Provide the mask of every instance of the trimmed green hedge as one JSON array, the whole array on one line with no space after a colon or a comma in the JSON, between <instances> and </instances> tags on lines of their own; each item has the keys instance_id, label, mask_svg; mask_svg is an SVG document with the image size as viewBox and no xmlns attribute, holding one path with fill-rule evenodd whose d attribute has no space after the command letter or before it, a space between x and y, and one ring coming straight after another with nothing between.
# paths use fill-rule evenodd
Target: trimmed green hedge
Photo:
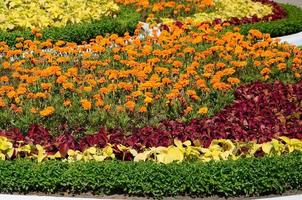
<instances>
[{"instance_id":1,"label":"trimmed green hedge","mask_svg":"<svg viewBox=\"0 0 302 200\"><path fill-rule=\"evenodd\" d=\"M88 23L71 24L64 27L58 28L50 28L42 30L43 38L48 39L53 39L54 41L61 40L72 42L75 42L79 44L83 41L88 41L93 38L99 35L104 35L107 33L115 33L123 36L125 32L133 33L141 17L134 9L123 7L121 7L121 11L116 18L110 17L105 17L99 20ZM15 45L17 37L22 37L26 39L34 39L32 33L31 35L31 30L28 29L23 31L14 31L12 32L0 31L0 41L6 41L8 45L12 46Z\"/></svg>"},{"instance_id":2,"label":"trimmed green hedge","mask_svg":"<svg viewBox=\"0 0 302 200\"><path fill-rule=\"evenodd\" d=\"M120 162L116 161L94 162L80 162L70 163L59 161L47 161L39 164L30 160L0 161L0 193L11 193L16 192L20 193L37 192L53 193L56 192L67 192L75 194L89 192L96 194L125 194L143 196L153 196L158 197L179 195L208 196L216 195L221 196L252 196L281 193L290 190L299 190L302 186L302 153L293 153L287 155L272 157L242 159L235 161L225 161L205 163L193 162L187 162L180 164L175 164L164 165L148 162L137 163L133 162Z\"/></svg>"},{"instance_id":3,"label":"trimmed green hedge","mask_svg":"<svg viewBox=\"0 0 302 200\"><path fill-rule=\"evenodd\" d=\"M284 9L286 9L287 13L288 13L288 17L284 19L268 22L261 22L252 24L248 24L241 26L241 33L243 34L247 34L250 29L257 29L264 33L270 33L272 37L282 36L296 33L302 31L302 9L296 6L292 5L285 4L281 4Z\"/></svg>"}]
</instances>

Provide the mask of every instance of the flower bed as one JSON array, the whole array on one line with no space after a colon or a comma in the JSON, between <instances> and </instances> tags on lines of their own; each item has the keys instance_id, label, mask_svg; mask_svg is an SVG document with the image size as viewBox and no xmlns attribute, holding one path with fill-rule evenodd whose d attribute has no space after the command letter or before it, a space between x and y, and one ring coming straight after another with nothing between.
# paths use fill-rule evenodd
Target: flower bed
<instances>
[{"instance_id":1,"label":"flower bed","mask_svg":"<svg viewBox=\"0 0 302 200\"><path fill-rule=\"evenodd\" d=\"M166 32L155 38L150 37L142 41L135 39L130 45L125 42L130 39L129 35L122 37L115 35L108 37L99 37L88 45L79 47L74 44L61 41L54 44L50 41L42 42L24 41L17 44L18 49L10 49L7 45L2 44L3 57L0 59L2 64L1 85L1 107L0 128L18 127L24 131L31 123L42 124L54 134L58 134L58 127L65 122L72 128L79 128L84 129L91 133L96 131L103 125L109 128L121 127L127 131L148 125L155 125L166 119L174 119L186 121L207 115L212 115L234 100L234 91L240 84L260 80L270 80L297 81L301 79L301 50L297 48L279 44L266 35L254 30L246 37L237 32L221 32L222 28L219 24L213 30L205 25L202 29L189 32L182 28L174 27L174 31ZM48 47L52 47L54 51L42 51Z\"/></svg>"},{"instance_id":2,"label":"flower bed","mask_svg":"<svg viewBox=\"0 0 302 200\"><path fill-rule=\"evenodd\" d=\"M17 37L12 43L0 42L0 161L0 192L65 192L120 193L161 197L173 195L190 195L201 196L218 195L229 196L266 194L301 188L300 174L302 143L302 50L297 47L281 43L258 30L246 28L250 26L258 26L261 22L239 28L232 26L258 21L267 21L283 18L270 23L290 23L296 15L289 14L286 22L286 13L278 4L264 0L260 2L245 1L251 8L244 14L233 12L229 14L219 10L219 1L199 0L194 5L188 1L167 2L141 1L118 1L125 4L114 22L110 16L97 21L40 30L34 29L25 37ZM134 26L136 20L145 15L148 21L165 17L171 17L181 21L167 25L161 25L161 34L148 34L142 30L141 23L130 33L105 35L90 39L99 31L94 28L112 26L108 30L115 30L116 25L127 24L118 27L120 31ZM195 16L196 21L198 16L209 17L209 23L200 23L186 17ZM221 14L217 19L211 18L211 13ZM74 42L74 37L78 41L89 40L80 45ZM146 13L136 10L138 6L144 8ZM54 35L70 38L64 41ZM297 170L285 171L287 167L293 167ZM134 23L129 25L127 16L132 15L129 20ZM240 8L242 1L236 1ZM240 33L248 30L246 35Z\"/></svg>"},{"instance_id":3,"label":"flower bed","mask_svg":"<svg viewBox=\"0 0 302 200\"><path fill-rule=\"evenodd\" d=\"M142 1L117 0L117 2L128 6L131 5L135 7L139 12L146 13L151 21L155 19L160 20L166 23L172 22L176 20L179 20L183 22L190 21L191 23L198 24L206 22L215 23L229 22L230 23L236 25L247 23L253 23L261 21L276 20L286 17L286 11L278 4L269 0L249 0L245 1L241 0L198 0L193 2L189 1L167 1L155 2L146 0Z\"/></svg>"},{"instance_id":4,"label":"flower bed","mask_svg":"<svg viewBox=\"0 0 302 200\"><path fill-rule=\"evenodd\" d=\"M174 161L181 161L189 159L200 159L206 161L213 159L218 160L235 159L242 157L288 153L302 150L302 126L301 119L302 111L301 107L302 97L301 88L302 82L292 85L285 85L277 82L272 84L257 83L238 88L235 94L236 98L234 104L227 107L213 117L199 120L195 119L188 123L183 123L175 121L165 121L157 127L146 127L135 130L128 138L122 129L101 129L98 134L86 136L77 141L74 136L75 132L65 127L64 134L54 139L47 130L40 126L31 125L25 138L17 128L0 132L2 149L0 156L4 159L10 159L20 157L37 157L39 161L46 159L62 159L66 158L70 160L102 160L115 158L125 160L145 161L153 158L157 162L168 163ZM84 130L78 130L77 134ZM279 142L283 140L285 145ZM298 139L290 139L288 137Z\"/></svg>"},{"instance_id":5,"label":"flower bed","mask_svg":"<svg viewBox=\"0 0 302 200\"><path fill-rule=\"evenodd\" d=\"M141 8L147 6L149 9L143 12L136 12L136 8L128 4L137 3L137 1L122 1L117 1L120 10L116 18L109 16L90 22L71 23L68 23L67 26L60 27L44 28L40 31L43 33L43 39L51 39L55 41L62 40L72 42L80 43L94 38L98 35L104 35L107 33L116 33L122 36L125 32L129 32L132 34L139 20L145 21L148 16L152 17L150 3L149 1L138 1L142 4ZM298 32L302 30L301 20L302 12L300 8L289 5L280 5L267 0L263 1L257 1L256 11L258 9L262 10L260 4L264 4L271 8L272 8L272 14L269 14L261 18L261 16L253 16L249 13L250 16L233 18L227 17L230 24L243 26L240 33L247 34L250 29L258 29L265 33L269 33L273 36L278 36L290 34ZM176 12L170 16L175 18L189 16L198 12L198 8L193 6L190 2L186 2L183 6L179 1L174 8L169 8L169 2L166 2L167 6L164 10L157 4L161 8L158 17L161 17ZM14 46L17 42L15 41L17 37L22 37L26 39L33 39L30 29L21 30L9 31L0 31L0 41L6 41L10 46ZM212 1L201 0L197 2L201 5L200 9L213 14ZM218 12L222 12L222 18L213 19L215 24L222 23L223 15L227 16L233 12L221 10L218 9ZM239 2L239 7L245 5ZM10 24L15 27L17 25ZM243 11L239 13L242 15ZM126 6L122 5L126 3Z\"/></svg>"}]
</instances>

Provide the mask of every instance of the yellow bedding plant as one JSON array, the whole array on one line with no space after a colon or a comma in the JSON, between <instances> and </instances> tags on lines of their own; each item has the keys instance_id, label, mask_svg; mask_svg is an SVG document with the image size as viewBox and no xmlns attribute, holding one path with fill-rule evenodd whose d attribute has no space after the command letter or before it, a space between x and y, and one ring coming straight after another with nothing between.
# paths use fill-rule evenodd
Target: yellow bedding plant
<instances>
[{"instance_id":1,"label":"yellow bedding plant","mask_svg":"<svg viewBox=\"0 0 302 200\"><path fill-rule=\"evenodd\" d=\"M263 4L259 2L255 2L251 0L214 0L214 5L216 6L213 6L211 11L209 12L200 12L188 17L181 19L185 21L187 20L192 21L195 23L207 22L211 22L216 19L220 19L223 21L230 19L233 17L240 18L238 19L245 17L251 17L255 15L259 18L261 18L270 14L273 12L273 8L271 6ZM167 24L168 24L174 21L174 19L168 18L162 18L163 22Z\"/></svg>"},{"instance_id":2,"label":"yellow bedding plant","mask_svg":"<svg viewBox=\"0 0 302 200\"><path fill-rule=\"evenodd\" d=\"M187 160L199 160L203 162L226 160L236 160L239 158L244 158L258 156L269 156L280 155L286 153L291 153L295 151L302 151L302 140L296 139L292 139L282 136L277 139L273 139L267 143L258 144L255 142L240 142L227 139L221 139L213 140L211 144L208 148L204 148L196 142L186 141L182 143L182 142L176 139L174 141L174 145L167 147L157 147L147 148L141 152L137 152L135 149L121 145L117 146L118 150L124 153L128 152L132 155L135 162L148 161L152 161L159 163L168 164L174 162L181 162ZM21 141L19 147L14 147L10 140L0 135L0 159L4 160L11 159L13 157L20 157L25 155L26 158L35 159L40 162L47 160L59 159L70 162L79 161L102 161L110 159L115 159L116 157L113 146L109 143L105 148L91 147L82 152L77 150L68 150L67 156L63 157L59 152L49 155L41 145L29 145L31 144L23 145Z\"/></svg>"},{"instance_id":3,"label":"yellow bedding plant","mask_svg":"<svg viewBox=\"0 0 302 200\"><path fill-rule=\"evenodd\" d=\"M64 26L69 23L76 23L84 21L88 21L100 19L102 17L110 15L117 12L119 8L117 4L115 4L114 0L0 0L0 30L11 30L19 28L37 28L56 27L60 27Z\"/></svg>"}]
</instances>

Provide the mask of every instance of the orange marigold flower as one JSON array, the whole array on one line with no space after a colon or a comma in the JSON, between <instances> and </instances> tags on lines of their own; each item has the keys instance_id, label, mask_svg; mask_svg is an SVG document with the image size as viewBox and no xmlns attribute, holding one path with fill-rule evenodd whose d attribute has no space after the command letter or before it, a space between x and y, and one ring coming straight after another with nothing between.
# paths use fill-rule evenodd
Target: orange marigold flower
<instances>
[{"instance_id":1,"label":"orange marigold flower","mask_svg":"<svg viewBox=\"0 0 302 200\"><path fill-rule=\"evenodd\" d=\"M42 38L42 34L41 33L37 33L34 35L38 38Z\"/></svg>"},{"instance_id":2,"label":"orange marigold flower","mask_svg":"<svg viewBox=\"0 0 302 200\"><path fill-rule=\"evenodd\" d=\"M43 117L49 116L49 115L53 114L55 110L54 107L50 106L48 107L47 107L41 111L40 110L40 115Z\"/></svg>"},{"instance_id":3,"label":"orange marigold flower","mask_svg":"<svg viewBox=\"0 0 302 200\"><path fill-rule=\"evenodd\" d=\"M9 78L6 76L2 76L1 78L0 76L0 81L3 82L9 82Z\"/></svg>"},{"instance_id":4,"label":"orange marigold flower","mask_svg":"<svg viewBox=\"0 0 302 200\"><path fill-rule=\"evenodd\" d=\"M142 113L143 113L147 112L147 108L144 106L143 106L139 108L139 112Z\"/></svg>"},{"instance_id":5,"label":"orange marigold flower","mask_svg":"<svg viewBox=\"0 0 302 200\"><path fill-rule=\"evenodd\" d=\"M264 76L270 73L272 71L268 68L263 68L260 73L260 74Z\"/></svg>"},{"instance_id":6,"label":"orange marigold flower","mask_svg":"<svg viewBox=\"0 0 302 200\"><path fill-rule=\"evenodd\" d=\"M105 105L104 104L103 100L99 99L97 100L95 105L98 107Z\"/></svg>"},{"instance_id":7,"label":"orange marigold flower","mask_svg":"<svg viewBox=\"0 0 302 200\"><path fill-rule=\"evenodd\" d=\"M6 104L5 103L1 97L0 99L0 108L5 107Z\"/></svg>"},{"instance_id":8,"label":"orange marigold flower","mask_svg":"<svg viewBox=\"0 0 302 200\"><path fill-rule=\"evenodd\" d=\"M123 112L124 110L125 109L121 106L117 106L117 111L119 112Z\"/></svg>"},{"instance_id":9,"label":"orange marigold flower","mask_svg":"<svg viewBox=\"0 0 302 200\"><path fill-rule=\"evenodd\" d=\"M67 99L67 100L64 101L63 105L66 107L71 105L71 101Z\"/></svg>"},{"instance_id":10,"label":"orange marigold flower","mask_svg":"<svg viewBox=\"0 0 302 200\"><path fill-rule=\"evenodd\" d=\"M106 111L109 111L111 107L110 105L105 105L104 108Z\"/></svg>"},{"instance_id":11,"label":"orange marigold flower","mask_svg":"<svg viewBox=\"0 0 302 200\"><path fill-rule=\"evenodd\" d=\"M12 98L16 97L17 95L18 94L14 91L11 91L7 93L7 97L11 99Z\"/></svg>"},{"instance_id":12,"label":"orange marigold flower","mask_svg":"<svg viewBox=\"0 0 302 200\"><path fill-rule=\"evenodd\" d=\"M278 69L280 70L284 70L286 67L287 66L286 63L279 63L277 66Z\"/></svg>"},{"instance_id":13,"label":"orange marigold flower","mask_svg":"<svg viewBox=\"0 0 302 200\"><path fill-rule=\"evenodd\" d=\"M173 66L177 68L181 67L183 63L180 61L174 61L173 64Z\"/></svg>"},{"instance_id":14,"label":"orange marigold flower","mask_svg":"<svg viewBox=\"0 0 302 200\"><path fill-rule=\"evenodd\" d=\"M45 93L39 92L35 94L34 98L47 98L47 95Z\"/></svg>"},{"instance_id":15,"label":"orange marigold flower","mask_svg":"<svg viewBox=\"0 0 302 200\"><path fill-rule=\"evenodd\" d=\"M188 106L184 111L185 116L186 115L192 111L194 109L190 106Z\"/></svg>"},{"instance_id":16,"label":"orange marigold flower","mask_svg":"<svg viewBox=\"0 0 302 200\"><path fill-rule=\"evenodd\" d=\"M30 112L33 113L37 113L39 111L37 109L33 107L33 108L30 109Z\"/></svg>"},{"instance_id":17,"label":"orange marigold flower","mask_svg":"<svg viewBox=\"0 0 302 200\"><path fill-rule=\"evenodd\" d=\"M83 99L80 101L82 106L84 109L85 110L90 110L92 106L92 105L90 101L86 99Z\"/></svg>"},{"instance_id":18,"label":"orange marigold flower","mask_svg":"<svg viewBox=\"0 0 302 200\"><path fill-rule=\"evenodd\" d=\"M69 82L65 82L67 83L63 83L63 88L66 89L73 89L74 86L73 83Z\"/></svg>"},{"instance_id":19,"label":"orange marigold flower","mask_svg":"<svg viewBox=\"0 0 302 200\"><path fill-rule=\"evenodd\" d=\"M109 93L109 89L104 87L102 88L101 89L100 87L99 92L103 94L108 94Z\"/></svg>"},{"instance_id":20,"label":"orange marigold flower","mask_svg":"<svg viewBox=\"0 0 302 200\"><path fill-rule=\"evenodd\" d=\"M41 83L41 87L45 90L47 90L51 88L52 86L52 84L50 83Z\"/></svg>"},{"instance_id":21,"label":"orange marigold flower","mask_svg":"<svg viewBox=\"0 0 302 200\"><path fill-rule=\"evenodd\" d=\"M127 101L125 104L126 108L130 110L131 111L133 111L135 107L136 103L135 105L135 102L131 101Z\"/></svg>"},{"instance_id":22,"label":"orange marigold flower","mask_svg":"<svg viewBox=\"0 0 302 200\"><path fill-rule=\"evenodd\" d=\"M261 62L259 61L254 61L254 65L257 67L259 67L261 64Z\"/></svg>"},{"instance_id":23,"label":"orange marigold flower","mask_svg":"<svg viewBox=\"0 0 302 200\"><path fill-rule=\"evenodd\" d=\"M265 81L266 80L267 80L271 77L268 75L266 75L263 77Z\"/></svg>"},{"instance_id":24,"label":"orange marigold flower","mask_svg":"<svg viewBox=\"0 0 302 200\"><path fill-rule=\"evenodd\" d=\"M27 90L27 88L25 87L19 87L16 92L17 92L18 95L23 94L25 94Z\"/></svg>"},{"instance_id":25,"label":"orange marigold flower","mask_svg":"<svg viewBox=\"0 0 302 200\"><path fill-rule=\"evenodd\" d=\"M10 67L10 63L6 61L2 63L3 68L6 69Z\"/></svg>"},{"instance_id":26,"label":"orange marigold flower","mask_svg":"<svg viewBox=\"0 0 302 200\"><path fill-rule=\"evenodd\" d=\"M263 35L260 31L253 29L252 28L249 32L249 34L258 39L260 39L264 36Z\"/></svg>"},{"instance_id":27,"label":"orange marigold flower","mask_svg":"<svg viewBox=\"0 0 302 200\"><path fill-rule=\"evenodd\" d=\"M241 83L239 82L241 81L237 78L230 77L226 80L233 85Z\"/></svg>"}]
</instances>

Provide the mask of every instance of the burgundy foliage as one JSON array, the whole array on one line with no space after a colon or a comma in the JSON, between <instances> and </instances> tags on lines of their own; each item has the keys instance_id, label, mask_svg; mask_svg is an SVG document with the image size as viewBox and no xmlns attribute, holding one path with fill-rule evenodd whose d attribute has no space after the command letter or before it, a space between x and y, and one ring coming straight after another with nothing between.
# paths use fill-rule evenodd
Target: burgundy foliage
<instances>
[{"instance_id":1,"label":"burgundy foliage","mask_svg":"<svg viewBox=\"0 0 302 200\"><path fill-rule=\"evenodd\" d=\"M173 120L168 120L161 122L157 127L145 126L147 127L133 129L131 136L126 136L122 129L109 129L101 128L97 134L84 136L80 140L76 140L74 136L85 132L85 130L79 129L69 129L65 123L61 129L63 134L55 138L50 135L46 129L41 126L35 125L30 126L26 137L24 138L18 129L13 129L6 131L0 131L0 135L9 137L12 141L18 141L22 140L26 143L41 144L46 147L49 153L60 151L62 155L66 155L68 149L83 150L92 146L104 147L109 143L114 145L114 151L120 159L130 160L132 155L128 152L123 152L117 148L118 143L126 146L130 146L138 150L145 147L168 146L172 144L174 139L197 141L205 147L209 146L213 139L230 139L242 141L254 141L261 143L268 141L279 136L302 139L302 80L299 83L286 85L279 82L271 84L257 82L252 84L241 86L235 92L235 100L232 105L226 107L214 116L202 119L193 119L189 123L185 123Z\"/></svg>"}]
</instances>

